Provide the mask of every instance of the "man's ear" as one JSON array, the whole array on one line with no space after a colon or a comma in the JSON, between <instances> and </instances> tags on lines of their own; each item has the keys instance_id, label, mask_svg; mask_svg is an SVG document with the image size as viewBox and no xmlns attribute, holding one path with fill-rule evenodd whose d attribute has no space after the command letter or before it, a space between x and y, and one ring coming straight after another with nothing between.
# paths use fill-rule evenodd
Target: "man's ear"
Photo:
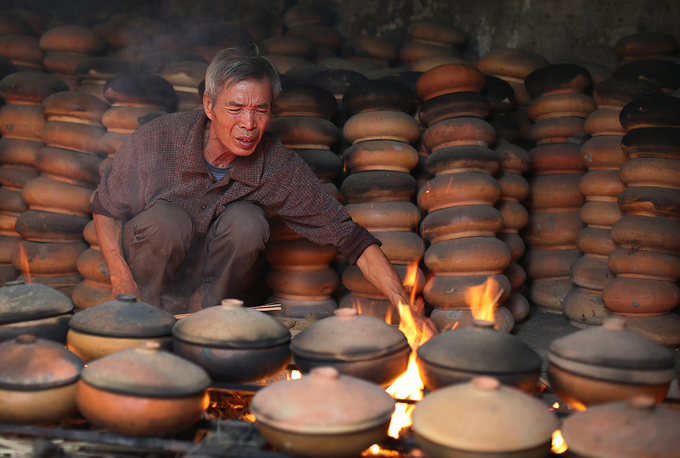
<instances>
[{"instance_id":1,"label":"man's ear","mask_svg":"<svg viewBox=\"0 0 680 458\"><path fill-rule=\"evenodd\" d=\"M203 97L203 102L204 110L208 118L212 120L212 103L210 98L208 94L204 92Z\"/></svg>"}]
</instances>

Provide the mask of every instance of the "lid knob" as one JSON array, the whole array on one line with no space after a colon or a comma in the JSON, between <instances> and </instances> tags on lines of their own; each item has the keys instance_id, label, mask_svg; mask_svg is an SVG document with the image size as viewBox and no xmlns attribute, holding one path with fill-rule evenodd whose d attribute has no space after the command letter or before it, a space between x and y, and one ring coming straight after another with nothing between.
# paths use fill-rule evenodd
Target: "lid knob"
<instances>
[{"instance_id":1,"label":"lid knob","mask_svg":"<svg viewBox=\"0 0 680 458\"><path fill-rule=\"evenodd\" d=\"M10 281L6 282L4 286L12 286L23 285L25 282L22 280L12 280L14 281Z\"/></svg>"},{"instance_id":2,"label":"lid knob","mask_svg":"<svg viewBox=\"0 0 680 458\"><path fill-rule=\"evenodd\" d=\"M120 302L128 303L132 303L137 302L137 299L135 295L129 294L120 294L116 296L116 300Z\"/></svg>"},{"instance_id":3,"label":"lid knob","mask_svg":"<svg viewBox=\"0 0 680 458\"><path fill-rule=\"evenodd\" d=\"M355 318L358 314L357 310L353 308L339 308L334 311L334 314L337 319L343 320Z\"/></svg>"},{"instance_id":4,"label":"lid knob","mask_svg":"<svg viewBox=\"0 0 680 458\"><path fill-rule=\"evenodd\" d=\"M320 382L329 382L336 381L339 377L339 372L336 368L327 366L323 366L321 367L317 367L312 369L310 373L312 380Z\"/></svg>"},{"instance_id":5,"label":"lid knob","mask_svg":"<svg viewBox=\"0 0 680 458\"><path fill-rule=\"evenodd\" d=\"M223 299L221 302L221 306L223 309L227 309L242 308L244 305L243 301L236 299Z\"/></svg>"},{"instance_id":6,"label":"lid knob","mask_svg":"<svg viewBox=\"0 0 680 458\"><path fill-rule=\"evenodd\" d=\"M476 319L474 320L473 321L473 327L479 329L492 330L495 324L493 321L486 320Z\"/></svg>"},{"instance_id":7,"label":"lid knob","mask_svg":"<svg viewBox=\"0 0 680 458\"><path fill-rule=\"evenodd\" d=\"M16 339L16 342L20 344L32 344L36 342L37 340L36 336L35 336L31 334L21 334L23 335L19 335Z\"/></svg>"},{"instance_id":8,"label":"lid knob","mask_svg":"<svg viewBox=\"0 0 680 458\"><path fill-rule=\"evenodd\" d=\"M478 377L474 377L471 382L474 389L478 389L484 391L491 391L499 389L501 384L499 380L495 378L486 376L482 376Z\"/></svg>"},{"instance_id":9,"label":"lid knob","mask_svg":"<svg viewBox=\"0 0 680 458\"><path fill-rule=\"evenodd\" d=\"M161 350L161 346L160 342L151 340L149 341L144 341L139 343L136 349L139 351L146 352L154 353L159 351Z\"/></svg>"},{"instance_id":10,"label":"lid knob","mask_svg":"<svg viewBox=\"0 0 680 458\"><path fill-rule=\"evenodd\" d=\"M628 402L628 406L635 409L640 410L651 410L655 407L656 403L654 398L650 396L640 395L642 396L638 396L631 398Z\"/></svg>"},{"instance_id":11,"label":"lid knob","mask_svg":"<svg viewBox=\"0 0 680 458\"><path fill-rule=\"evenodd\" d=\"M621 330L625 328L626 324L625 319L618 317L612 317L604 320L603 324L603 328L613 330Z\"/></svg>"}]
</instances>

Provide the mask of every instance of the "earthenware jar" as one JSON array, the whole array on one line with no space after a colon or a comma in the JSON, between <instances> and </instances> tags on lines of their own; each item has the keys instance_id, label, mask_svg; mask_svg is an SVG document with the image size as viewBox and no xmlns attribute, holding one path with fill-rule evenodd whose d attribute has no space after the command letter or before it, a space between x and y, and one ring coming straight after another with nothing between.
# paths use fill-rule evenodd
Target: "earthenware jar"
<instances>
[{"instance_id":1,"label":"earthenware jar","mask_svg":"<svg viewBox=\"0 0 680 458\"><path fill-rule=\"evenodd\" d=\"M72 316L74 305L69 297L53 288L37 283L25 283L20 280L7 282L0 290L0 341L15 338L22 334L30 333L39 337L61 342L65 341L68 328L68 322Z\"/></svg>"},{"instance_id":2,"label":"earthenware jar","mask_svg":"<svg viewBox=\"0 0 680 458\"><path fill-rule=\"evenodd\" d=\"M285 368L290 358L289 342L291 334L285 326L266 314L245 308L242 301L233 299L224 299L220 306L207 308L179 320L172 329L174 338L173 347L174 352L204 368L214 380L237 383L242 383L263 379Z\"/></svg>"},{"instance_id":3,"label":"earthenware jar","mask_svg":"<svg viewBox=\"0 0 680 458\"><path fill-rule=\"evenodd\" d=\"M600 458L663 457L680 456L680 443L677 439L678 427L680 423L680 412L664 405L657 405L653 398L642 396L627 401L589 407L587 411L575 413L564 420L562 427L562 433L571 455L579 457Z\"/></svg>"},{"instance_id":4,"label":"earthenware jar","mask_svg":"<svg viewBox=\"0 0 680 458\"><path fill-rule=\"evenodd\" d=\"M291 349L298 367L305 373L319 366L333 366L341 373L368 380L383 386L388 386L407 369L409 355L411 350L405 337L402 332L379 319L371 316L361 315L353 308L341 308L335 311L335 316L318 321L299 334L291 343Z\"/></svg>"},{"instance_id":5,"label":"earthenware jar","mask_svg":"<svg viewBox=\"0 0 680 458\"><path fill-rule=\"evenodd\" d=\"M471 327L465 327L444 332L432 338L418 348L416 361L425 387L433 391L448 385L466 382L477 375L486 375L494 377L504 384L532 393L535 389L540 373L542 361L540 356L520 339L505 332L492 329L493 322L476 320Z\"/></svg>"},{"instance_id":6,"label":"earthenware jar","mask_svg":"<svg viewBox=\"0 0 680 458\"><path fill-rule=\"evenodd\" d=\"M490 377L477 377L467 383L446 387L427 395L416 407L412 415L414 432L416 439L427 455L433 458L493 457L545 457L550 456L552 434L558 425L557 418L542 402L519 390L502 385L498 380Z\"/></svg>"},{"instance_id":7,"label":"earthenware jar","mask_svg":"<svg viewBox=\"0 0 680 458\"><path fill-rule=\"evenodd\" d=\"M108 301L76 313L69 322L69 330L67 336L67 344L70 350L87 362L122 350L138 347L140 343L151 341L158 342L161 348L170 351L172 339L172 328L176 321L173 315L158 308L137 300L134 295L123 294L117 296L115 300Z\"/></svg>"},{"instance_id":8,"label":"earthenware jar","mask_svg":"<svg viewBox=\"0 0 680 458\"><path fill-rule=\"evenodd\" d=\"M204 370L194 364L168 352L162 351L158 342L147 342L140 347L119 352L92 362L85 368L77 385L76 400L80 413L92 423L117 433L133 436L153 436L173 434L189 427L199 420L209 403L207 391L211 379Z\"/></svg>"},{"instance_id":9,"label":"earthenware jar","mask_svg":"<svg viewBox=\"0 0 680 458\"><path fill-rule=\"evenodd\" d=\"M29 334L24 334L11 341L0 344L0 421L14 423L48 423L60 421L76 412L76 384L84 364L77 356L64 348L61 344L47 340L39 339Z\"/></svg>"},{"instance_id":10,"label":"earthenware jar","mask_svg":"<svg viewBox=\"0 0 680 458\"><path fill-rule=\"evenodd\" d=\"M395 402L383 389L369 382L341 374L333 367L318 367L300 379L280 382L270 385L257 392L250 406L250 410L255 416L259 430L269 442L282 452L309 457L338 457L353 456L372 445L385 439Z\"/></svg>"},{"instance_id":11,"label":"earthenware jar","mask_svg":"<svg viewBox=\"0 0 680 458\"><path fill-rule=\"evenodd\" d=\"M549 360L548 375L553 391L563 400L576 409L582 410L592 405L625 400L640 395L652 396L659 403L666 397L671 381L677 376L672 352L651 340L626 328L624 318L608 318L601 327L595 327L574 333L554 341L549 348Z\"/></svg>"}]
</instances>

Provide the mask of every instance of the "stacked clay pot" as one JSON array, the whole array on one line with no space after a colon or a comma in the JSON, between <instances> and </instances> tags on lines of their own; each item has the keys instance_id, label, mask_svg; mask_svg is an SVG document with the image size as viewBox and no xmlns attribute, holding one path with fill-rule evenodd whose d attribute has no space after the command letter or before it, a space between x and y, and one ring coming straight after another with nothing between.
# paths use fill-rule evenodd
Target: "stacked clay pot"
<instances>
[{"instance_id":1,"label":"stacked clay pot","mask_svg":"<svg viewBox=\"0 0 680 458\"><path fill-rule=\"evenodd\" d=\"M534 71L524 80L529 93L535 97L527 112L528 116L535 121L529 132L530 139L538 145L530 151L532 161L530 182L531 192L525 203L530 212L529 223L521 234L529 248L523 258L523 265L532 283L529 290L529 299L540 308L562 314L562 302L571 288L569 273L570 266L581 254L576 245L576 236L585 226L579 214L585 200L579 189L579 184L585 168L581 160L580 145L587 136L584 130L585 119L596 107L594 100L583 92L591 87L590 73L583 67L573 64L553 64Z\"/></svg>"},{"instance_id":2,"label":"stacked clay pot","mask_svg":"<svg viewBox=\"0 0 680 458\"><path fill-rule=\"evenodd\" d=\"M266 277L267 285L274 291L271 300L282 303L282 311L285 316L300 317L329 317L337 307L337 302L331 297L337 289L340 281L336 272L329 265L336 257L337 250L333 245L320 246L289 229L277 216L270 219L272 229L264 254L272 266ZM314 173L323 183L330 194L337 198L338 190L330 180L342 170L342 161L330 148L339 138L338 128L329 120L336 112L336 100L332 93L322 87L310 84L299 84L285 87L273 105L273 117L268 130L278 135L285 146L296 151L307 162Z\"/></svg>"},{"instance_id":3,"label":"stacked clay pot","mask_svg":"<svg viewBox=\"0 0 680 458\"><path fill-rule=\"evenodd\" d=\"M173 111L177 103L177 97L174 89L171 84L161 77L141 72L130 72L117 75L106 82L103 92L105 98L111 105L102 118L102 123L106 128L106 133L100 138L99 147L107 156L100 169L101 174L111 163L114 155L119 146L137 129L142 125L162 115Z\"/></svg>"},{"instance_id":4,"label":"stacked clay pot","mask_svg":"<svg viewBox=\"0 0 680 458\"><path fill-rule=\"evenodd\" d=\"M616 77L626 77L642 79L652 83L659 87L667 94L673 94L680 86L680 63L675 62L667 59L642 59L629 62L617 68L613 75Z\"/></svg>"},{"instance_id":5,"label":"stacked clay pot","mask_svg":"<svg viewBox=\"0 0 680 458\"><path fill-rule=\"evenodd\" d=\"M343 96L343 108L350 116L343 129L344 138L350 146L343 154L346 169L351 173L342 183L341 192L347 203L346 207L353 220L364 227L382 242L382 250L393 265L402 279L406 278L409 268L413 270L414 293L419 295L425 276L417 267L424 253L423 241L416 232L420 220L420 211L410 200L417 190L416 180L408 173L418 164L418 153L411 145L419 139L420 133L417 122L408 113L414 105L414 92L405 85L396 81L372 80L351 86ZM398 316L393 316L391 304L364 276L357 266L350 266L342 273L343 285L352 293L344 297L340 307L354 307L362 314L371 315L392 322L398 322Z\"/></svg>"},{"instance_id":6,"label":"stacked clay pot","mask_svg":"<svg viewBox=\"0 0 680 458\"><path fill-rule=\"evenodd\" d=\"M0 276L3 281L13 279L25 270L18 267L20 258L12 251L20 240L20 236L15 227L17 218L29 208L22 195L22 190L28 181L39 176L39 172L35 167L36 155L44 145L41 138L41 130L45 122L41 107L43 99L53 93L68 90L67 86L60 79L41 72L28 71L13 73L0 80L0 92L7 103L0 108L0 132L3 137L0 141L0 214Z\"/></svg>"},{"instance_id":7,"label":"stacked clay pot","mask_svg":"<svg viewBox=\"0 0 680 458\"><path fill-rule=\"evenodd\" d=\"M43 64L46 71L63 79L70 89L75 89L78 84L75 74L75 69L79 63L89 57L101 54L105 50L106 42L98 33L88 27L71 25L61 25L48 30L40 37L39 46L45 53Z\"/></svg>"},{"instance_id":8,"label":"stacked clay pot","mask_svg":"<svg viewBox=\"0 0 680 458\"><path fill-rule=\"evenodd\" d=\"M32 35L17 35L12 34L0 36L0 56L11 61L16 67L17 71L43 71L43 65L44 53L39 44L39 38Z\"/></svg>"},{"instance_id":9,"label":"stacked clay pot","mask_svg":"<svg viewBox=\"0 0 680 458\"><path fill-rule=\"evenodd\" d=\"M410 40L399 50L399 58L406 65L411 65L423 58L439 56L460 57L460 53L457 48L465 44L466 38L462 31L456 27L440 25L434 22L422 20L411 23L408 29L408 36Z\"/></svg>"},{"instance_id":10,"label":"stacked clay pot","mask_svg":"<svg viewBox=\"0 0 680 458\"><path fill-rule=\"evenodd\" d=\"M621 77L605 80L596 87L593 95L598 108L589 115L585 123L585 131L593 137L586 141L581 148L581 158L588 171L581 179L578 187L586 200L580 212L581 219L588 226L579 232L575 243L584 256L574 261L570 268L570 277L574 286L565 298L562 310L572 324L578 327L600 325L609 313L602 304L601 295L603 289L614 277L608 266L608 257L617 247L610 235L611 227L624 215L617 203L618 195L626 189L619 177L619 169L628 158L621 149L621 140L626 132L618 120L621 109L632 100L646 94L664 94L661 90L653 84L643 80Z\"/></svg>"},{"instance_id":11,"label":"stacked clay pot","mask_svg":"<svg viewBox=\"0 0 680 458\"><path fill-rule=\"evenodd\" d=\"M524 85L525 78L532 72L550 63L541 56L525 51L513 49L500 49L490 51L474 64L486 75L495 76L509 83L514 91L513 108L509 113L516 121L519 127L519 140L528 141L528 135L530 123L527 117L526 111L533 98Z\"/></svg>"},{"instance_id":12,"label":"stacked clay pot","mask_svg":"<svg viewBox=\"0 0 680 458\"><path fill-rule=\"evenodd\" d=\"M674 348L680 346L680 316L670 312L680 304L680 290L676 282L680 279L680 247L677 242L680 229L680 211L679 207L680 159L678 144L680 136L680 99L662 94L634 99L621 110L620 121L627 132L622 141L622 149L629 159L621 166L620 179L627 187L618 197L618 205L625 215L611 228L611 237L618 247L609 257L609 268L617 277L604 288L602 302L614 314L625 315L628 327L667 347Z\"/></svg>"},{"instance_id":13,"label":"stacked clay pot","mask_svg":"<svg viewBox=\"0 0 680 458\"><path fill-rule=\"evenodd\" d=\"M41 175L26 183L21 194L30 209L20 215L16 222L16 229L24 239L18 249L19 253L24 252L27 265L21 272L32 281L47 284L70 295L82 278L78 273L76 263L78 257L87 247L83 240L83 231L90 218L89 204L91 195L99 181L99 166L101 162L98 145L99 139L106 132L100 121L109 104L94 96L75 91L64 91L50 95L43 100L42 109L46 121L41 130L41 136L46 146L40 149L35 155L35 166ZM21 267L23 261L20 256L18 262Z\"/></svg>"},{"instance_id":14,"label":"stacked clay pot","mask_svg":"<svg viewBox=\"0 0 680 458\"><path fill-rule=\"evenodd\" d=\"M169 82L175 90L178 100L176 111L190 111L198 108L202 108L202 99L199 93L199 85L204 81L208 63L196 61L180 61L169 64L160 72L160 76Z\"/></svg>"},{"instance_id":15,"label":"stacked clay pot","mask_svg":"<svg viewBox=\"0 0 680 458\"><path fill-rule=\"evenodd\" d=\"M119 74L129 72L137 69L134 65L127 61L110 56L103 57L90 57L80 62L75 68L74 73L78 81L78 85L75 90L96 96L102 100L106 100L103 94L104 86L108 80Z\"/></svg>"},{"instance_id":16,"label":"stacked clay pot","mask_svg":"<svg viewBox=\"0 0 680 458\"><path fill-rule=\"evenodd\" d=\"M615 51L623 60L620 65L623 65L634 60L659 58L658 57L674 55L678 49L678 41L671 35L661 33L649 32L647 33L640 33L624 36L617 40L614 47Z\"/></svg>"},{"instance_id":17,"label":"stacked clay pot","mask_svg":"<svg viewBox=\"0 0 680 458\"><path fill-rule=\"evenodd\" d=\"M376 64L381 67L389 67L391 63L397 59L398 55L398 49L392 42L385 38L365 35L359 35L348 40L345 49L345 57L350 60L365 61Z\"/></svg>"},{"instance_id":18,"label":"stacked clay pot","mask_svg":"<svg viewBox=\"0 0 680 458\"><path fill-rule=\"evenodd\" d=\"M431 152L426 161L426 168L435 176L418 191L418 203L422 211L428 213L421 225L422 236L430 245L424 257L425 266L435 275L428 280L424 290L425 300L435 308L430 317L443 329L471 325L473 300L470 296L470 288L489 283L491 300L497 299L496 303L485 304L492 308L497 328L510 332L515 321L507 309L498 306L508 298L511 292L510 282L503 272L511 262L511 252L507 245L495 236L503 229L503 216L494 206L501 197L501 186L494 176L499 168L499 156L488 147L495 141L495 130L485 119L490 110L489 102L479 93L485 86L485 76L475 67L465 64L447 64L429 69L418 78L416 85L416 94L423 102L420 108L420 120L429 126L423 135L423 144Z\"/></svg>"},{"instance_id":19,"label":"stacked clay pot","mask_svg":"<svg viewBox=\"0 0 680 458\"><path fill-rule=\"evenodd\" d=\"M512 287L512 293L503 305L512 313L515 322L521 321L528 315L530 307L526 297L526 272L517 262L525 252L525 244L518 232L528 224L528 212L521 202L529 195L530 187L523 174L529 170L531 161L528 152L512 142L517 139L519 129L514 119L506 115L512 105L514 93L509 83L493 76L485 75L485 87L482 93L492 108L487 120L492 126L496 134L492 149L497 153L500 163L499 170L495 176L501 187L501 198L495 205L503 217L504 225L497 237L504 241L510 250L511 262L504 272Z\"/></svg>"},{"instance_id":20,"label":"stacked clay pot","mask_svg":"<svg viewBox=\"0 0 680 458\"><path fill-rule=\"evenodd\" d=\"M90 247L81 254L78 258L76 266L78 271L84 280L77 285L71 296L72 300L78 309L85 309L106 301L110 298L112 289L109 270L98 243L98 240L93 221L89 221L83 231L83 237Z\"/></svg>"}]
</instances>

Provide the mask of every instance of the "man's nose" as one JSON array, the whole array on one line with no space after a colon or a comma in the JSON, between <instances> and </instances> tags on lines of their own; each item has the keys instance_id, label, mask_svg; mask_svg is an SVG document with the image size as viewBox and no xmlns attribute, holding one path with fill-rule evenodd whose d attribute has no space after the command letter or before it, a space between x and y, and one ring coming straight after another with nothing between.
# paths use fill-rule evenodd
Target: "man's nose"
<instances>
[{"instance_id":1,"label":"man's nose","mask_svg":"<svg viewBox=\"0 0 680 458\"><path fill-rule=\"evenodd\" d=\"M242 115L241 122L242 127L247 130L252 130L255 128L256 124L255 116L254 112L249 111L245 111Z\"/></svg>"}]
</instances>

